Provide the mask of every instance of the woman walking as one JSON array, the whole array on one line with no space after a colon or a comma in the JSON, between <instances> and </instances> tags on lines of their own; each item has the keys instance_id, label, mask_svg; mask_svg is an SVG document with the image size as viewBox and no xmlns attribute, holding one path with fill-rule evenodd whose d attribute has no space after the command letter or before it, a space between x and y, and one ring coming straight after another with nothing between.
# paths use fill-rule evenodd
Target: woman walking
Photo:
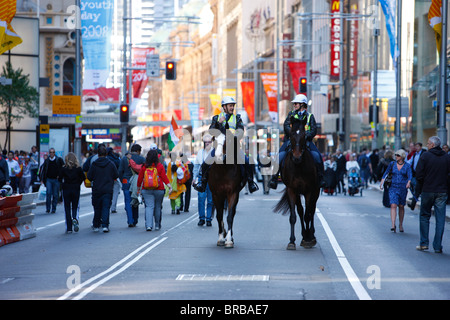
<instances>
[{"instance_id":1,"label":"woman walking","mask_svg":"<svg viewBox=\"0 0 450 320\"><path fill-rule=\"evenodd\" d=\"M85 180L85 176L74 153L69 152L65 158L65 165L63 166L59 175L59 179L62 184L66 224L66 233L72 233L72 227L75 232L79 232L78 213L78 209L80 194L80 185Z\"/></svg>"},{"instance_id":2,"label":"woman walking","mask_svg":"<svg viewBox=\"0 0 450 320\"><path fill-rule=\"evenodd\" d=\"M168 185L170 190L172 190L163 165L159 160L157 150L152 149L147 154L145 164L140 168L137 184L139 193L140 190L145 206L145 223L147 231L152 231L154 223L155 221L155 230L159 230L161 227L161 207L165 192L164 184ZM147 180L151 178L155 178L157 182L156 185ZM155 168L157 173L155 176Z\"/></svg>"},{"instance_id":3,"label":"woman walking","mask_svg":"<svg viewBox=\"0 0 450 320\"><path fill-rule=\"evenodd\" d=\"M399 221L399 231L404 232L403 226L404 214L404 207L406 203L407 192L411 182L412 176L412 172L410 164L405 162L406 152L402 149L395 152L395 161L390 162L389 166L384 173L380 185L380 189L383 189L384 182L388 174L392 172L392 183L388 190L389 196L391 220L392 224L391 231L396 233L396 224L395 226L397 211L398 207Z\"/></svg>"}]
</instances>

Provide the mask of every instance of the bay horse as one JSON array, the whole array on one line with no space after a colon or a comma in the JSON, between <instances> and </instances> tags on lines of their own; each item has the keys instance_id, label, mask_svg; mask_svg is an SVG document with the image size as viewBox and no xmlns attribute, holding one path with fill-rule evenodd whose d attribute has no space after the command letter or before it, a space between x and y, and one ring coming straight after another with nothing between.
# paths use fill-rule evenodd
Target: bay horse
<instances>
[{"instance_id":1,"label":"bay horse","mask_svg":"<svg viewBox=\"0 0 450 320\"><path fill-rule=\"evenodd\" d=\"M300 245L306 248L312 248L316 243L314 224L314 216L316 208L316 204L320 194L320 187L313 157L308 149L307 151L305 130L306 120L304 121L293 119L291 126L290 141L291 145L291 149L285 158L281 171L282 182L286 185L283 196L274 208L274 212L280 212L284 214L290 213L290 222L291 230L290 241L286 250L296 250L295 239L296 208L301 221L302 231L302 240ZM304 195L305 205L305 211L302 207L301 195Z\"/></svg>"},{"instance_id":2,"label":"bay horse","mask_svg":"<svg viewBox=\"0 0 450 320\"><path fill-rule=\"evenodd\" d=\"M217 246L223 246L226 248L234 248L233 232L232 228L237 206L239 199L239 193L245 185L245 178L242 173L241 166L237 160L238 154L237 141L237 137L231 135L227 135L228 145L233 145L234 149L234 157L225 159L225 162L220 159L211 165L208 176L208 184L212 194L213 204L216 214L219 230L219 238L217 242ZM225 228L223 218L224 210L227 210L227 222L228 232ZM223 145L224 155L226 154L226 146L227 142ZM228 139L231 137L233 140Z\"/></svg>"}]
</instances>

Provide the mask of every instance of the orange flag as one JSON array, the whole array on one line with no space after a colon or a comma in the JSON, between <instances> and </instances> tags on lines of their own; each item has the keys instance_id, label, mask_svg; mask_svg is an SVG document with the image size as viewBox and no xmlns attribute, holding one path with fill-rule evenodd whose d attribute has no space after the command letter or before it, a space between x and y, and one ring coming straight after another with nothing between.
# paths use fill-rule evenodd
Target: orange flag
<instances>
[{"instance_id":1,"label":"orange flag","mask_svg":"<svg viewBox=\"0 0 450 320\"><path fill-rule=\"evenodd\" d=\"M19 44L22 43L22 39L18 36L10 24L16 12L16 0L0 0L0 54L12 49Z\"/></svg>"}]
</instances>

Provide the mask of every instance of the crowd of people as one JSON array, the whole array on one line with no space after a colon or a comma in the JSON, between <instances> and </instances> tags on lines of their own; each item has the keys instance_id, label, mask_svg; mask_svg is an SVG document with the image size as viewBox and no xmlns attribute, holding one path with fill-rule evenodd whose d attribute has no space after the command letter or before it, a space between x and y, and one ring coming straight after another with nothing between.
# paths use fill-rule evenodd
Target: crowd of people
<instances>
[{"instance_id":1,"label":"crowd of people","mask_svg":"<svg viewBox=\"0 0 450 320\"><path fill-rule=\"evenodd\" d=\"M411 201L408 205L413 211L420 196L421 201L420 212L420 243L415 249L422 251L429 249L429 226L433 208L436 219L436 227L433 247L436 253L442 253L442 240L444 229L446 213L446 205L450 199L450 186L449 182L450 164L449 146L442 143L438 136L429 137L425 149L421 142L411 143L407 150L401 149L393 151L386 147L370 151L364 148L359 155L350 151L343 153L339 150L334 154L326 156L324 163L325 171L332 173L335 178L337 192L345 192L346 185L344 177L350 175L350 170L356 168L360 173L361 188L368 188L369 183L380 183L379 187L383 190L383 206L390 208L391 224L391 231L395 233L397 229L397 213L398 215L398 231L404 232L403 224L408 193Z\"/></svg>"},{"instance_id":2,"label":"crowd of people","mask_svg":"<svg viewBox=\"0 0 450 320\"><path fill-rule=\"evenodd\" d=\"M66 233L80 230L78 221L80 190L82 184L92 189L92 204L94 211L92 227L95 232L109 232L109 218L111 213L116 213L118 198L122 189L128 228L136 227L139 219L139 204L145 204L145 229L149 231L161 229L163 198L169 197L172 215L190 211L191 187L196 185L199 181L200 168L212 151L212 136L205 134L202 139L203 145L191 164L182 154L168 153L170 161L166 162L162 151L153 143L145 157L141 155L142 149L139 144L133 144L130 152L122 156L103 144L99 145L96 151L83 158L81 164L73 152L68 153L64 159L55 155L55 148L50 148L48 155L39 168L38 161L39 153L34 145L29 152L3 152L0 161L0 185L10 185L13 193L24 193L37 191L34 186L41 184L46 187L46 213L55 213L62 194L66 219ZM429 246L428 233L432 207L436 217L436 229L433 247L436 252L442 252L442 238L444 230L446 205L449 200L448 174L450 170L450 154L448 145L441 145L439 137L430 137L425 149L421 142L411 143L407 150L401 149L393 151L388 147L372 150L364 149L358 154L349 150L345 152L339 150L324 157L324 172L334 175L337 193L345 192L347 187L345 177L349 177L356 167L362 188L368 188L369 183L378 184L383 191L383 206L390 208L391 218L391 231L396 233L398 213L398 231L404 232L403 223L408 194L411 200L408 206L414 211L418 199L421 198L420 215L420 243L417 250L427 250ZM203 192L198 193L199 226L212 226L212 216L213 204L211 191L207 185Z\"/></svg>"}]
</instances>

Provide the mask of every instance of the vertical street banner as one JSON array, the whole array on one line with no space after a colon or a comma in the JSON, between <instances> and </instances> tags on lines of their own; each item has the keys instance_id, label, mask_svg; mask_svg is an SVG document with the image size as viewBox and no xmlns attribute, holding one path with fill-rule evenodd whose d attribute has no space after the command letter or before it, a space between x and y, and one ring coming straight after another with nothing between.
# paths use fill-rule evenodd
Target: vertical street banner
<instances>
[{"instance_id":1,"label":"vertical street banner","mask_svg":"<svg viewBox=\"0 0 450 320\"><path fill-rule=\"evenodd\" d=\"M16 13L16 0L0 0L0 54L10 50L21 43L22 43L22 39L18 36L12 27L11 22Z\"/></svg>"},{"instance_id":2,"label":"vertical street banner","mask_svg":"<svg viewBox=\"0 0 450 320\"><path fill-rule=\"evenodd\" d=\"M213 115L217 115L220 114L221 110L221 106L220 104L221 102L220 95L216 94L211 94L209 95L211 106L212 106L213 114Z\"/></svg>"},{"instance_id":3,"label":"vertical street banner","mask_svg":"<svg viewBox=\"0 0 450 320\"><path fill-rule=\"evenodd\" d=\"M109 75L110 69L111 39L112 26L114 7L114 0L81 0L81 6L80 10L81 16L81 33L83 48L84 64L85 68L84 72L83 89L94 89L100 87L106 87L106 82Z\"/></svg>"},{"instance_id":4,"label":"vertical street banner","mask_svg":"<svg viewBox=\"0 0 450 320\"><path fill-rule=\"evenodd\" d=\"M331 12L332 16L331 20L330 49L330 79L335 80L339 79L340 73L341 68L340 63L341 35L341 27L340 23L341 21L339 17L336 18L335 15L339 15L340 11L340 0L331 0Z\"/></svg>"},{"instance_id":5,"label":"vertical street banner","mask_svg":"<svg viewBox=\"0 0 450 320\"><path fill-rule=\"evenodd\" d=\"M255 91L254 82L252 81L242 81L241 84L242 93L243 101L244 108L247 113L249 120L253 123L255 123L255 114L254 109L255 111L254 98L254 89Z\"/></svg>"},{"instance_id":6,"label":"vertical street banner","mask_svg":"<svg viewBox=\"0 0 450 320\"><path fill-rule=\"evenodd\" d=\"M277 95L278 91L277 80L277 74L275 73L261 73L261 77L263 85L265 90L268 103L269 110L269 114L273 122L277 122L278 121L277 104Z\"/></svg>"},{"instance_id":7,"label":"vertical street banner","mask_svg":"<svg viewBox=\"0 0 450 320\"><path fill-rule=\"evenodd\" d=\"M378 0L382 8L383 12L385 16L386 23L386 27L388 34L390 42L390 50L391 56L395 65L396 65L396 60L398 48L397 49L396 36L396 0Z\"/></svg>"},{"instance_id":8,"label":"vertical street banner","mask_svg":"<svg viewBox=\"0 0 450 320\"><path fill-rule=\"evenodd\" d=\"M358 32L359 24L358 20L354 19L349 20L350 26L350 73L352 77L357 77L358 75ZM357 5L355 4L351 6L351 13L356 15L360 12L357 9Z\"/></svg>"},{"instance_id":9,"label":"vertical street banner","mask_svg":"<svg viewBox=\"0 0 450 320\"><path fill-rule=\"evenodd\" d=\"M298 95L300 89L299 86L299 82L301 77L306 77L307 75L307 63L305 62L288 62L288 64L291 74L292 79L294 86L295 91Z\"/></svg>"},{"instance_id":10,"label":"vertical street banner","mask_svg":"<svg viewBox=\"0 0 450 320\"><path fill-rule=\"evenodd\" d=\"M145 70L133 70L132 73L133 98L140 99L146 88L148 83L148 78ZM146 68L146 60L147 54L154 54L155 52L154 48L132 48L132 68Z\"/></svg>"},{"instance_id":11,"label":"vertical street banner","mask_svg":"<svg viewBox=\"0 0 450 320\"><path fill-rule=\"evenodd\" d=\"M429 9L428 16L428 22L435 32L436 41L437 49L440 54L441 48L441 43L442 21L442 12L441 14L442 6L442 0L432 0L432 2Z\"/></svg>"},{"instance_id":12,"label":"vertical street banner","mask_svg":"<svg viewBox=\"0 0 450 320\"><path fill-rule=\"evenodd\" d=\"M291 100L291 91L290 72L288 62L289 61L283 60L282 65L282 81L281 86L282 88L280 96L281 96L281 100ZM292 46L290 45L285 45L283 46L282 47L282 57L283 59L287 59L291 58L291 52ZM290 33L286 33L284 34L283 35L283 40L289 40L291 39L291 35Z\"/></svg>"},{"instance_id":13,"label":"vertical street banner","mask_svg":"<svg viewBox=\"0 0 450 320\"><path fill-rule=\"evenodd\" d=\"M199 104L197 103L189 103L188 106L190 116L191 124L193 131L195 131L199 126Z\"/></svg>"}]
</instances>

